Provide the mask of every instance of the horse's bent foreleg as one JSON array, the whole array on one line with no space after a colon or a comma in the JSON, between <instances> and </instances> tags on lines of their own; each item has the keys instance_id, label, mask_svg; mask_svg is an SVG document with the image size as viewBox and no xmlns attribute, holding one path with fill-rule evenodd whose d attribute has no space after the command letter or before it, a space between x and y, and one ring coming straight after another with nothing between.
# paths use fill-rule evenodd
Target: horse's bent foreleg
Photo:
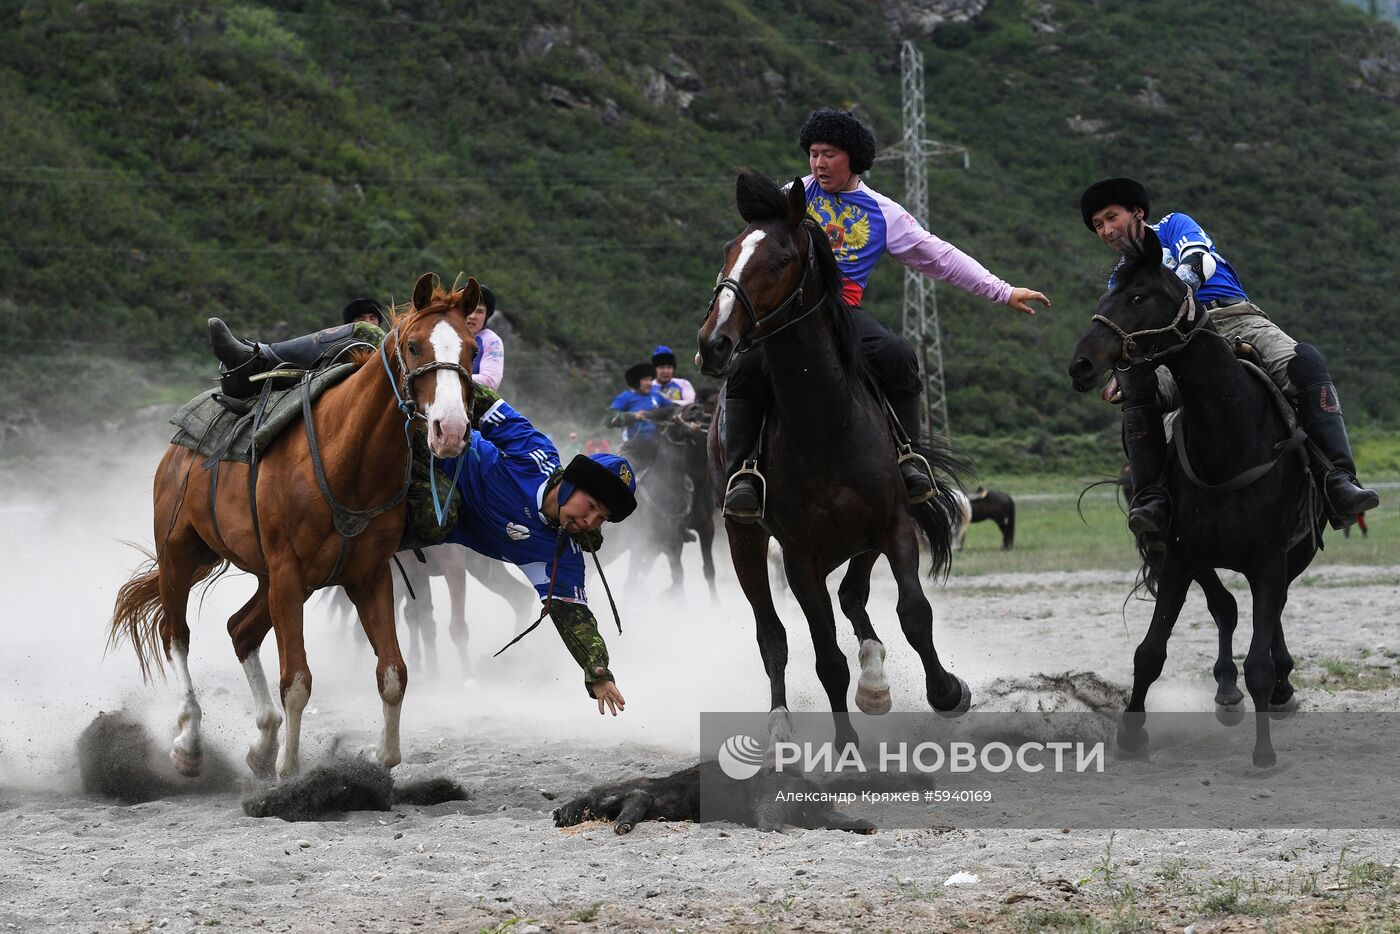
<instances>
[{"instance_id":1,"label":"horse's bent foreleg","mask_svg":"<svg viewBox=\"0 0 1400 934\"><path fill-rule=\"evenodd\" d=\"M251 771L260 778L270 779L274 776L278 734L283 718L273 701L264 669L260 657L260 647L272 625L267 599L267 583L265 578L259 578L257 593L229 620L228 629L236 655L245 673L254 705L255 722L259 732L258 738L249 748L246 761Z\"/></svg>"},{"instance_id":2,"label":"horse's bent foreleg","mask_svg":"<svg viewBox=\"0 0 1400 934\"><path fill-rule=\"evenodd\" d=\"M402 658L395 628L393 596L389 565L385 564L374 572L361 578L348 592L356 605L366 632L378 658L376 681L383 707L384 725L376 755L382 765L391 768L401 762L400 718L402 702L408 681L408 669Z\"/></svg>"},{"instance_id":3,"label":"horse's bent foreleg","mask_svg":"<svg viewBox=\"0 0 1400 934\"><path fill-rule=\"evenodd\" d=\"M871 571L880 554L873 550L852 558L838 590L838 599L843 613L852 624L859 643L859 659L861 670L854 700L858 709L867 714L883 714L891 709L889 683L884 670L885 648L873 628L866 607L869 595Z\"/></svg>"},{"instance_id":4,"label":"horse's bent foreleg","mask_svg":"<svg viewBox=\"0 0 1400 934\"><path fill-rule=\"evenodd\" d=\"M1214 700L1217 706L1236 709L1243 703L1243 694L1237 686L1238 670L1233 659L1233 636L1238 622L1238 608L1235 600L1213 569L1208 569L1195 576L1204 593L1209 611L1216 624L1218 639L1218 655L1212 671L1218 687Z\"/></svg>"}]
</instances>

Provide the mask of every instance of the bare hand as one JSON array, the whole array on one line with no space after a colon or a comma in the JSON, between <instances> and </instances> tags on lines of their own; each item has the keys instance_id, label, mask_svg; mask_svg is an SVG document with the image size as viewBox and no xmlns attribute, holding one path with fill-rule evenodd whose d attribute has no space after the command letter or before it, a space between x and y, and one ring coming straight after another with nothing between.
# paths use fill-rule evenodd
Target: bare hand
<instances>
[{"instance_id":1,"label":"bare hand","mask_svg":"<svg viewBox=\"0 0 1400 934\"><path fill-rule=\"evenodd\" d=\"M596 681L589 686L590 693L597 701L600 715L605 714L605 704L614 717L625 708L625 701L614 681ZM606 673L604 668L598 668L595 673L600 676Z\"/></svg>"},{"instance_id":2,"label":"bare hand","mask_svg":"<svg viewBox=\"0 0 1400 934\"><path fill-rule=\"evenodd\" d=\"M1010 308L1028 315L1034 316L1037 311L1028 303L1033 301L1042 304L1047 308L1051 307L1051 302L1048 297L1039 291L1018 287L1014 287L1007 304Z\"/></svg>"}]
</instances>

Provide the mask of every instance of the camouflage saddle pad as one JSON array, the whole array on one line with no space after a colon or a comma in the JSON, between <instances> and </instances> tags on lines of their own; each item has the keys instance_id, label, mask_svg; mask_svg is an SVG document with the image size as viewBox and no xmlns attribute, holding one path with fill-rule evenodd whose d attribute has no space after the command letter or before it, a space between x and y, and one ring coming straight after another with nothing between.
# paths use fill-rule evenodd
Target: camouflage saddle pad
<instances>
[{"instance_id":1,"label":"camouflage saddle pad","mask_svg":"<svg viewBox=\"0 0 1400 934\"><path fill-rule=\"evenodd\" d=\"M178 429L170 441L207 457L222 454L221 460L248 463L254 449L260 456L280 433L301 418L300 385L270 393L255 433L251 415L239 415L224 407L215 397L217 390L212 389L200 394L182 407L169 421ZM358 368L358 364L346 363L329 368L311 376L310 391L313 402L328 388L342 381ZM256 410L259 401L256 396L250 401Z\"/></svg>"}]
</instances>

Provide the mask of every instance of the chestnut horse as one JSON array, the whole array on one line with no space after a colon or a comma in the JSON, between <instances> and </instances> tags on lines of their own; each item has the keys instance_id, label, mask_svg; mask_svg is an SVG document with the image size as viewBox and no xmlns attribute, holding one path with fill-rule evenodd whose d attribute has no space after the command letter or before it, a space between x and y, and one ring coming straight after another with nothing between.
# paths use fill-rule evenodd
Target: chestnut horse
<instances>
[{"instance_id":1,"label":"chestnut horse","mask_svg":"<svg viewBox=\"0 0 1400 934\"><path fill-rule=\"evenodd\" d=\"M466 312L476 307L480 289L474 278L460 291L445 293L430 273L418 279L410 312L396 317L380 351L365 355L356 371L316 400L302 431L287 430L250 464L222 463L223 483L214 472L197 469L203 455L173 443L158 466L154 486L155 553L151 563L120 588L109 630L109 648L124 638L131 642L144 676L172 661L184 695L170 759L184 775L197 775L201 767L200 706L189 674L187 604L192 586L232 565L257 577L257 591L226 625L252 693L259 736L246 758L255 775L271 778L282 718L272 701L258 651L269 629L275 631L280 663L280 695L288 726L276 770L282 777L298 771L301 718L313 688L303 640L303 603L315 589L339 584L348 592L378 659L376 675L385 720L376 758L387 767L401 762L399 720L408 673L397 641L389 560L402 539L406 520L404 501L411 462L408 433L415 418L425 421L429 449L437 458L460 455L470 438L471 367L475 344L467 329Z\"/></svg>"},{"instance_id":2,"label":"chestnut horse","mask_svg":"<svg viewBox=\"0 0 1400 934\"><path fill-rule=\"evenodd\" d=\"M838 598L860 641L856 705L867 714L888 712L892 701L883 666L885 652L866 611L872 569L881 554L887 558L899 589L896 610L901 628L923 663L925 700L939 712L967 711L971 697L968 685L941 664L932 636L932 610L920 583L917 529L929 541L933 573L947 573L954 532L952 486L941 483L938 496L913 508L908 505L888 419L869 381L849 309L841 298L838 269L826 233L808 218L804 188L798 179L785 195L766 177L747 171L737 179L736 196L746 229L727 244L720 277L698 336L700 368L710 376L724 375L739 353L763 354L774 398L762 437L762 457L769 480L764 524L726 523L731 555L741 586L754 612L760 652L770 681L770 732L777 738L788 724L785 679L787 636L774 607L768 579L769 536L782 546L787 580L806 617L816 652L816 671L833 709L839 744L857 741L847 711L850 670L836 639L835 621L825 578L843 563L850 562ZM717 495L724 487L721 410L710 431L711 472ZM927 452L931 465L951 470L952 458Z\"/></svg>"}]
</instances>

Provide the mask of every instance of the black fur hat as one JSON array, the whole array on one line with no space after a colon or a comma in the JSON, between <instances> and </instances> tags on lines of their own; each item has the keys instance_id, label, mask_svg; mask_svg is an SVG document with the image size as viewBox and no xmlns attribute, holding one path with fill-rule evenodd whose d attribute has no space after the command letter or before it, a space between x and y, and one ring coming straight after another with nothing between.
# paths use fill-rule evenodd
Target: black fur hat
<instances>
[{"instance_id":1,"label":"black fur hat","mask_svg":"<svg viewBox=\"0 0 1400 934\"><path fill-rule=\"evenodd\" d=\"M371 314L376 315L381 326L385 325L387 318L387 312L384 305L374 299L361 297L353 300L344 306L342 314L343 324L350 324L362 315Z\"/></svg>"},{"instance_id":2,"label":"black fur hat","mask_svg":"<svg viewBox=\"0 0 1400 934\"><path fill-rule=\"evenodd\" d=\"M1081 213L1085 226L1093 232L1093 217L1097 212L1110 205L1117 204L1129 208L1141 208L1145 216L1150 212L1150 199L1146 187L1134 179L1122 177L1101 180L1089 186L1083 193L1080 200Z\"/></svg>"},{"instance_id":3,"label":"black fur hat","mask_svg":"<svg viewBox=\"0 0 1400 934\"><path fill-rule=\"evenodd\" d=\"M650 377L654 378L656 374L656 370L655 366L649 363L639 363L628 368L625 373L625 379L628 387L636 390L643 378Z\"/></svg>"},{"instance_id":4,"label":"black fur hat","mask_svg":"<svg viewBox=\"0 0 1400 934\"><path fill-rule=\"evenodd\" d=\"M815 142L824 142L844 150L849 156L851 171L855 174L862 174L870 169L876 155L876 142L872 131L849 111L818 110L812 113L803 125L799 133L800 146L805 156Z\"/></svg>"},{"instance_id":5,"label":"black fur hat","mask_svg":"<svg viewBox=\"0 0 1400 934\"><path fill-rule=\"evenodd\" d=\"M485 321L489 321L496 309L496 298L492 290L484 284L479 284L480 292L480 303L485 305L486 311Z\"/></svg>"}]
</instances>

